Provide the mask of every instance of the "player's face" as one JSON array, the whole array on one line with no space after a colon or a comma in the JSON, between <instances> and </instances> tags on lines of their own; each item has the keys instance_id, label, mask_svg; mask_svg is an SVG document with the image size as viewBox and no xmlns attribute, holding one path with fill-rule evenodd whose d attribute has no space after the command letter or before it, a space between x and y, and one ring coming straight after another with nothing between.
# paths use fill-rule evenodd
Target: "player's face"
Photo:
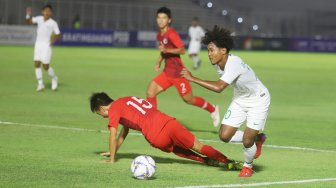
<instances>
[{"instance_id":1,"label":"player's face","mask_svg":"<svg viewBox=\"0 0 336 188\"><path fill-rule=\"evenodd\" d=\"M96 111L96 113L104 118L107 118L108 116L108 110L106 108L102 107L100 107L99 110Z\"/></svg>"},{"instance_id":2,"label":"player's face","mask_svg":"<svg viewBox=\"0 0 336 188\"><path fill-rule=\"evenodd\" d=\"M42 11L42 15L43 15L45 19L49 19L52 15L52 10L49 8L44 8Z\"/></svg>"},{"instance_id":3,"label":"player's face","mask_svg":"<svg viewBox=\"0 0 336 188\"><path fill-rule=\"evenodd\" d=\"M213 65L218 64L223 58L226 54L226 48L220 48L216 46L213 42L212 42L208 44L208 55L209 59Z\"/></svg>"},{"instance_id":4,"label":"player's face","mask_svg":"<svg viewBox=\"0 0 336 188\"><path fill-rule=\"evenodd\" d=\"M169 24L171 21L171 19L164 13L158 13L157 15L156 22L157 20L157 24L159 28L159 29L163 29L169 26Z\"/></svg>"},{"instance_id":5,"label":"player's face","mask_svg":"<svg viewBox=\"0 0 336 188\"><path fill-rule=\"evenodd\" d=\"M192 20L192 26L196 27L198 25L198 21L194 20Z\"/></svg>"}]
</instances>

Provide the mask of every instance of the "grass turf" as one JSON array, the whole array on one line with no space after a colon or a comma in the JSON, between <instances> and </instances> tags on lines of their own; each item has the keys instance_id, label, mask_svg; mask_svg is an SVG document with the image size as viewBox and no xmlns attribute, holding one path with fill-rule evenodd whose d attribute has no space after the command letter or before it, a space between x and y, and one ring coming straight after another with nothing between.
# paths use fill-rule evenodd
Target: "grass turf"
<instances>
[{"instance_id":1,"label":"grass turf","mask_svg":"<svg viewBox=\"0 0 336 188\"><path fill-rule=\"evenodd\" d=\"M323 178L335 178L335 164L333 160L336 154L335 99L336 88L335 65L336 54L273 52L248 52L234 51L233 53L240 56L254 69L258 76L269 89L272 97L271 108L265 131L269 135L266 144L271 145L306 147L329 151L332 152L299 150L264 147L262 156L254 162L256 172L252 178L244 179L237 178L238 172L228 172L219 168L209 167L165 153L151 147L141 136L129 135L117 156L119 161L112 165L101 163L104 158L97 155L96 152L108 150L108 134L98 130L106 130L107 121L91 113L89 109L88 98L93 91L105 91L115 98L130 95L144 97L148 82L157 75L152 69L158 54L157 50L141 49L54 47L52 65L59 77L59 90L55 92L50 90L50 79L44 71L44 78L47 89L40 93L35 92L36 84L32 60L33 48L22 46L0 46L0 121L32 124L32 126L0 124L0 187L168 187L194 185L212 185L241 184ZM159 109L177 118L199 138L217 142L205 141L234 159L243 160L242 145L218 143L217 130L213 127L208 113L197 108L184 104L173 87L158 96ZM131 178L130 167L132 159L141 154L151 155L157 163L157 172L154 180L140 181ZM220 104L222 116L231 100L232 92L231 88L220 94L213 93L193 84L193 94L201 96L213 103ZM219 77L207 61L206 52L201 52L203 63L201 69L192 74L207 79L213 80ZM291 184L290 187L336 187L336 181L298 184ZM98 131L80 131L52 128L53 125L67 127L89 129ZM191 62L186 56L182 56L186 65L191 68ZM288 185L275 185L271 187L288 187ZM47 125L38 127L35 125Z\"/></svg>"}]
</instances>

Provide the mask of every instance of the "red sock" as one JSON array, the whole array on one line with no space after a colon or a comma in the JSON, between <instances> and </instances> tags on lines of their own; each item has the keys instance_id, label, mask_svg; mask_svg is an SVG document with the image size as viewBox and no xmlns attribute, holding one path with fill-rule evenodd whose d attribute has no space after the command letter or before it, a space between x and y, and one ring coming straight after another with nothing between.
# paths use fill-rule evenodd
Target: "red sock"
<instances>
[{"instance_id":1,"label":"red sock","mask_svg":"<svg viewBox=\"0 0 336 188\"><path fill-rule=\"evenodd\" d=\"M210 158L226 164L227 164L228 160L226 156L212 147L207 145L204 145L201 149L202 154Z\"/></svg>"},{"instance_id":2,"label":"red sock","mask_svg":"<svg viewBox=\"0 0 336 188\"><path fill-rule=\"evenodd\" d=\"M203 157L199 155L188 149L189 150L181 148L176 146L175 145L172 152L176 155L180 157L186 158L189 159L196 161L198 161L202 163L205 163L205 161Z\"/></svg>"},{"instance_id":3,"label":"red sock","mask_svg":"<svg viewBox=\"0 0 336 188\"><path fill-rule=\"evenodd\" d=\"M215 111L215 110L214 106L210 103L204 100L203 98L195 96L194 98L194 102L193 105L196 106L197 106L206 110L211 113Z\"/></svg>"},{"instance_id":4,"label":"red sock","mask_svg":"<svg viewBox=\"0 0 336 188\"><path fill-rule=\"evenodd\" d=\"M151 103L152 104L154 108L157 108L157 102L156 97L147 97L147 101Z\"/></svg>"}]
</instances>

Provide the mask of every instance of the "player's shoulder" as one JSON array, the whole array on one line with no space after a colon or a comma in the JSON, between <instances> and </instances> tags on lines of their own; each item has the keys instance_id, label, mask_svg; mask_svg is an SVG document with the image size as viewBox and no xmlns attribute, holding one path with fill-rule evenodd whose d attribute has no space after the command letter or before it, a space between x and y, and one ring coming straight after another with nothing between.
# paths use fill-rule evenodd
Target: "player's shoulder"
<instances>
[{"instance_id":1,"label":"player's shoulder","mask_svg":"<svg viewBox=\"0 0 336 188\"><path fill-rule=\"evenodd\" d=\"M240 63L244 61L238 56L231 54L229 54L228 61L229 62L236 62Z\"/></svg>"},{"instance_id":2,"label":"player's shoulder","mask_svg":"<svg viewBox=\"0 0 336 188\"><path fill-rule=\"evenodd\" d=\"M167 32L169 33L167 34L178 34L178 33L174 28L170 27L169 27Z\"/></svg>"}]
</instances>

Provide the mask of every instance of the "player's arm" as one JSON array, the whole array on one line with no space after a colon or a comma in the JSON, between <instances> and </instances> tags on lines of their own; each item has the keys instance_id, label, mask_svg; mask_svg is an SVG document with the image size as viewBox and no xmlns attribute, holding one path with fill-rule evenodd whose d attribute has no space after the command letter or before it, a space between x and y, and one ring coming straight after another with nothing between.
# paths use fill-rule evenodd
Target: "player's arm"
<instances>
[{"instance_id":1,"label":"player's arm","mask_svg":"<svg viewBox=\"0 0 336 188\"><path fill-rule=\"evenodd\" d=\"M160 55L157 61L156 62L154 69L156 72L160 71L161 64L164 58L163 59L162 52L160 52Z\"/></svg>"},{"instance_id":2,"label":"player's arm","mask_svg":"<svg viewBox=\"0 0 336 188\"><path fill-rule=\"evenodd\" d=\"M116 151L118 151L120 147L124 141L127 136L129 132L129 128L128 127L124 127L123 125L123 127L119 134L117 144L118 142Z\"/></svg>"},{"instance_id":3,"label":"player's arm","mask_svg":"<svg viewBox=\"0 0 336 188\"><path fill-rule=\"evenodd\" d=\"M198 78L193 76L188 70L184 68L181 72L181 76L187 79L188 80L193 82L209 90L219 93L223 91L229 84L225 82L222 80L214 81L210 81L202 80Z\"/></svg>"},{"instance_id":4,"label":"player's arm","mask_svg":"<svg viewBox=\"0 0 336 188\"><path fill-rule=\"evenodd\" d=\"M185 54L185 47L175 48L165 48L163 44L161 42L159 46L160 52L165 54L167 53L172 54L181 55Z\"/></svg>"},{"instance_id":5,"label":"player's arm","mask_svg":"<svg viewBox=\"0 0 336 188\"><path fill-rule=\"evenodd\" d=\"M25 19L26 24L33 24L32 17L32 11L31 7L28 7L26 10L26 21Z\"/></svg>"},{"instance_id":6,"label":"player's arm","mask_svg":"<svg viewBox=\"0 0 336 188\"><path fill-rule=\"evenodd\" d=\"M61 34L53 34L50 39L50 45L53 45L61 36Z\"/></svg>"},{"instance_id":7,"label":"player's arm","mask_svg":"<svg viewBox=\"0 0 336 188\"><path fill-rule=\"evenodd\" d=\"M109 145L110 156L110 160L106 161L109 163L114 163L115 161L115 154L116 156L118 142L117 137L117 129L113 127L109 127L110 132Z\"/></svg>"}]
</instances>

